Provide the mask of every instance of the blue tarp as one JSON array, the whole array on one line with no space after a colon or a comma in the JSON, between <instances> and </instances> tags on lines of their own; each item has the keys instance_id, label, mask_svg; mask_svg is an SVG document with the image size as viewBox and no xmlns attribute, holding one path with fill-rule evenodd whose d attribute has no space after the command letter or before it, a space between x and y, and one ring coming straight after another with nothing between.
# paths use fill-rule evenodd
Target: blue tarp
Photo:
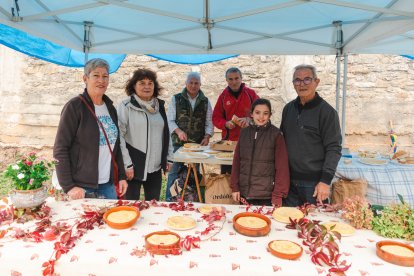
<instances>
[{"instance_id":1,"label":"blue tarp","mask_svg":"<svg viewBox=\"0 0 414 276\"><path fill-rule=\"evenodd\" d=\"M0 24L0 43L15 50L34 57L56 64L71 67L83 67L84 65L85 53L77 51L55 44L44 39L38 38L24 32L8 26ZM176 63L185 64L200 64L217 61L233 57L238 55L223 55L218 54L214 55L148 55L152 57ZM110 65L110 73L116 72L127 55L121 54L98 54L90 53L88 56L89 59L96 58L102 58L108 61Z\"/></svg>"},{"instance_id":2,"label":"blue tarp","mask_svg":"<svg viewBox=\"0 0 414 276\"><path fill-rule=\"evenodd\" d=\"M0 24L0 43L15 50L46 61L60 65L71 67L83 67L84 65L85 53L63 47L43 39L35 37L24 32L8 26ZM89 59L96 58L102 58L108 61L110 68L110 73L116 72L126 56L127 55L103 54L91 54L87 55Z\"/></svg>"},{"instance_id":3,"label":"blue tarp","mask_svg":"<svg viewBox=\"0 0 414 276\"><path fill-rule=\"evenodd\" d=\"M414 59L414 56L408 55L402 55L402 56L410 59Z\"/></svg>"}]
</instances>

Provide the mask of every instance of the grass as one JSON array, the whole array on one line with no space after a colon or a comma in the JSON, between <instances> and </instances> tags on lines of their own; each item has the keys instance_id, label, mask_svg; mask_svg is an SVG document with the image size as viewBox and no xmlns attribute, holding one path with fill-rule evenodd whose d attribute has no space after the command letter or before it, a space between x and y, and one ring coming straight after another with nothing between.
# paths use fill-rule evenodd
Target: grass
<instances>
[{"instance_id":1,"label":"grass","mask_svg":"<svg viewBox=\"0 0 414 276\"><path fill-rule=\"evenodd\" d=\"M12 188L12 184L10 180L6 179L3 174L2 172L0 175L0 198L5 197L7 197L9 193Z\"/></svg>"},{"instance_id":2,"label":"grass","mask_svg":"<svg viewBox=\"0 0 414 276\"><path fill-rule=\"evenodd\" d=\"M165 201L166 192L166 188L167 178L163 176L162 181L162 183L160 195L160 201Z\"/></svg>"}]
</instances>

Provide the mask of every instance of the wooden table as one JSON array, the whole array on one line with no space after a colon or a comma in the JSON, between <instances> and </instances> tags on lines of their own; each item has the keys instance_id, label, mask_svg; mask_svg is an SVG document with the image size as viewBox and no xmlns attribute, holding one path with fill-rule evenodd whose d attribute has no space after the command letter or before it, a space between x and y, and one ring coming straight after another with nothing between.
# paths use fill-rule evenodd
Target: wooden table
<instances>
[{"instance_id":1,"label":"wooden table","mask_svg":"<svg viewBox=\"0 0 414 276\"><path fill-rule=\"evenodd\" d=\"M209 158L195 158L190 156L184 152L181 151L182 147L174 153L173 160L175 162L181 162L187 164L188 169L185 182L183 187L182 194L182 199L184 199L185 192L188 182L191 171L193 171L195 178L196 185L198 196L201 202L203 201L201 195L200 186L200 182L198 178L196 167L197 164L201 164L203 178L205 179L205 171L204 164L217 165L232 165L233 160L225 160L216 158L214 154L209 154Z\"/></svg>"}]
</instances>

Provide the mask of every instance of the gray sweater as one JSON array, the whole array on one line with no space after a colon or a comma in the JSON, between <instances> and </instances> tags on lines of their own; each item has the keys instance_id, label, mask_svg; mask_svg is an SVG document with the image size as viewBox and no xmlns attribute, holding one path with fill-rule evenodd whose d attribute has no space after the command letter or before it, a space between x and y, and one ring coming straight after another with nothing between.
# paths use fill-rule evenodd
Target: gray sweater
<instances>
[{"instance_id":1,"label":"gray sweater","mask_svg":"<svg viewBox=\"0 0 414 276\"><path fill-rule=\"evenodd\" d=\"M284 107L282 115L281 129L284 135L288 153L291 180L306 180L330 184L334 176L339 161L341 156L341 145L342 141L341 132L338 115L334 108L317 94L316 97L311 101L302 106L299 97L289 103Z\"/></svg>"}]
</instances>

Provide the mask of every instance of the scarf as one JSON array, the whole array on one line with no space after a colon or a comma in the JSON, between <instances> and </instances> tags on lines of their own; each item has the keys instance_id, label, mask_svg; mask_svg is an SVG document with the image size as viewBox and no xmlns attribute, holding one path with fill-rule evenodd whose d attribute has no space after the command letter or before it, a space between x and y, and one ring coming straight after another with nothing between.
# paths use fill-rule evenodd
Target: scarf
<instances>
[{"instance_id":1,"label":"scarf","mask_svg":"<svg viewBox=\"0 0 414 276\"><path fill-rule=\"evenodd\" d=\"M155 99L157 98L153 98L149 101L145 101L141 99L135 94L134 95L135 99L136 99L140 106L146 109L149 113L153 114L157 113L159 109L159 105L158 100Z\"/></svg>"}]
</instances>

